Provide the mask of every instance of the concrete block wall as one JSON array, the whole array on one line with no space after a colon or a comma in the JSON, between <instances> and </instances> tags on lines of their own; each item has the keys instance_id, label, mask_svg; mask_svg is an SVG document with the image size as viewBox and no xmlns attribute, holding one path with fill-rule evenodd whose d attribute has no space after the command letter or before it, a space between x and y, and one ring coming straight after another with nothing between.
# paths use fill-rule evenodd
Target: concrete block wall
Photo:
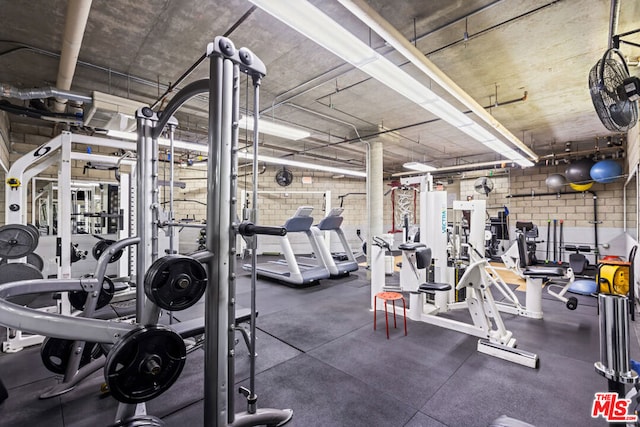
<instances>
[{"instance_id":1,"label":"concrete block wall","mask_svg":"<svg viewBox=\"0 0 640 427\"><path fill-rule=\"evenodd\" d=\"M494 190L486 196L477 193L474 189L475 176L458 180L453 184L445 184L445 190L456 199L464 199L471 194L477 199L486 197L489 216L496 216L499 209L506 205L510 212L509 219L512 231L516 221L532 221L538 224L542 238L546 237L546 224L549 219L564 219L565 243L593 244L593 196L589 193L574 193L561 195L508 198L509 194L549 193L545 181L550 173L564 173L564 166L550 166L523 170L515 169L504 175L493 176ZM259 223L267 225L280 225L301 205L314 205L316 222L325 214L325 202L321 194L302 194L309 193L331 191L331 207L340 206L342 196L350 194L343 199L344 215L344 228L352 247L359 247L359 240L356 236L356 229L362 230L362 237L366 238L367 215L364 179L348 178L333 179L332 174L307 171L291 168L294 175L294 182L288 187L281 187L274 181L279 166L267 165L265 172L259 175L260 191L266 192L259 196ZM600 244L612 240L623 232L624 211L631 215L637 211L637 197L633 186L629 187L626 209L623 203L623 180L610 184L595 184L593 190L598 194L598 212ZM186 183L185 189L175 188L175 218L203 221L206 215L206 167L193 166L175 168L175 180ZM31 121L15 122L10 127L3 112L0 116L0 139L10 138L6 153L11 162L53 137L57 130L51 126L35 124ZM73 161L73 179L106 182L115 182L113 171L84 170L85 162ZM391 193L384 197L384 231L390 230L393 224ZM159 179L169 181L168 162L161 162L159 168ZM239 190L251 186L251 176L238 178ZM92 147L92 153L112 154L116 149ZM168 188L160 188L160 202L168 201ZM57 177L57 169L53 166L42 174L53 178ZM312 177L312 184L302 184L302 176ZM84 151L86 147L78 145L75 151ZM3 155L3 142L0 146L0 160ZM419 201L414 215L419 216ZM384 186L385 190L390 189L387 180ZM4 186L0 186L0 193L4 192ZM238 206L243 204L240 199ZM4 214L1 218L4 224ZM241 169L240 174L246 173Z\"/></svg>"},{"instance_id":2,"label":"concrete block wall","mask_svg":"<svg viewBox=\"0 0 640 427\"><path fill-rule=\"evenodd\" d=\"M278 185L275 179L276 174L280 168L274 165L267 165L266 170L259 176L258 189L258 223L264 225L271 225L276 226L283 225L286 220L291 217L300 206L310 206L314 208L312 215L314 219L314 224L321 220L328 212L327 207L340 207L342 201L344 219L342 227L351 247L356 248L360 247L360 242L355 231L360 229L363 239L366 235L367 216L366 207L366 196L362 193L366 193L366 184L364 179L346 177L333 179L333 174L316 171L312 172L291 168L294 177L291 185L284 187ZM280 244L277 238L264 236L259 239L259 251L274 252L280 252ZM305 236L292 234L290 238L294 252L309 253L310 249ZM252 176L239 177L238 184L239 190L237 197L242 198L242 190L246 190L246 194L251 202ZM330 238L331 250L338 251L337 238ZM303 177L310 178L313 182L307 185L301 181ZM239 200L239 209L245 205L244 200ZM330 192L330 200L325 200L326 192Z\"/></svg>"},{"instance_id":3,"label":"concrete block wall","mask_svg":"<svg viewBox=\"0 0 640 427\"><path fill-rule=\"evenodd\" d=\"M554 239L559 244L559 221L564 220L564 244L585 245L595 247L594 207L594 195L590 192L575 192L567 185L564 190L567 194L541 196L537 194L550 192L545 182L546 178L553 173L565 174L566 165L559 165L511 171L510 182L511 194L533 194L533 196L511 198L506 201L510 212L509 218L512 232L516 221L531 221L538 225L541 240L546 240L548 227L552 227L550 238L552 248ZM599 252L605 254L626 255L626 249L614 243L624 231L623 220L625 210L623 196L624 178L609 184L594 183L590 191L594 192L597 197L597 225ZM635 210L637 199L635 191L627 195L627 210ZM546 259L546 242L538 246L538 258ZM557 231L556 239L553 238L553 227ZM553 224L554 219L558 221L555 228Z\"/></svg>"}]
</instances>

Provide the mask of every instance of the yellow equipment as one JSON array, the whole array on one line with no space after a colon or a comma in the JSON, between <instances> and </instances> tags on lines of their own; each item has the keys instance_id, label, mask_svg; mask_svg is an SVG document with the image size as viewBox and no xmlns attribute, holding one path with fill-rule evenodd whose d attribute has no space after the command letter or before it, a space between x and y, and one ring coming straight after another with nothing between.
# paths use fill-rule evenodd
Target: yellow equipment
<instances>
[{"instance_id":1,"label":"yellow equipment","mask_svg":"<svg viewBox=\"0 0 640 427\"><path fill-rule=\"evenodd\" d=\"M598 272L596 279L599 284L599 292L603 293L612 294L627 295L629 292L629 287L630 283L629 279L630 269L630 263L621 261L604 261L599 265Z\"/></svg>"}]
</instances>

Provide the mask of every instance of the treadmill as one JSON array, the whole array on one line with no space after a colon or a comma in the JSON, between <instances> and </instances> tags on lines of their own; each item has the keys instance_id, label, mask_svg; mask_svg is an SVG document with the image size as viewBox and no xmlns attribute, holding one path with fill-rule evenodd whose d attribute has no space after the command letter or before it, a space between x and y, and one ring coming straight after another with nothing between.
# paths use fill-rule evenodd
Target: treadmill
<instances>
[{"instance_id":1,"label":"treadmill","mask_svg":"<svg viewBox=\"0 0 640 427\"><path fill-rule=\"evenodd\" d=\"M311 228L319 249L318 253L329 270L331 277L338 277L347 275L351 272L358 270L358 264L341 227L343 220L342 213L344 209L340 207L336 208L332 208L328 214L316 225ZM323 231L334 232L338 237L342 250L339 257L333 255L324 240Z\"/></svg>"},{"instance_id":2,"label":"treadmill","mask_svg":"<svg viewBox=\"0 0 640 427\"><path fill-rule=\"evenodd\" d=\"M314 207L304 206L298 208L293 216L287 220L283 226L287 231L287 235L279 237L281 248L285 259L261 263L256 266L256 272L258 276L273 279L290 284L297 285L309 285L322 279L326 279L330 277L330 273L321 256L315 259L316 263L302 263L297 260L288 237L292 233L304 233L310 244L314 254L319 254L320 250L311 230L311 226L313 222L311 215ZM251 264L243 264L243 270L247 271L251 271Z\"/></svg>"}]
</instances>

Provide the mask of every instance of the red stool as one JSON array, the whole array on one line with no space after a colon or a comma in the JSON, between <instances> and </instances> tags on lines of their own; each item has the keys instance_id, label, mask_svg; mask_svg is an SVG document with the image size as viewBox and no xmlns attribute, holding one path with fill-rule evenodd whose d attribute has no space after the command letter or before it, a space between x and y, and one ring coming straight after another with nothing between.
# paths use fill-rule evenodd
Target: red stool
<instances>
[{"instance_id":1,"label":"red stool","mask_svg":"<svg viewBox=\"0 0 640 427\"><path fill-rule=\"evenodd\" d=\"M387 335L387 339L389 339L389 329L387 309L387 301L392 301L393 305L394 317L394 328L397 328L396 319L396 315L395 300L402 300L403 306L404 328L406 337L407 333L406 310L405 300L401 293L393 292L378 292L374 297L374 330L376 330L376 322L377 302L377 298L380 298L384 300L385 314L386 331Z\"/></svg>"}]
</instances>

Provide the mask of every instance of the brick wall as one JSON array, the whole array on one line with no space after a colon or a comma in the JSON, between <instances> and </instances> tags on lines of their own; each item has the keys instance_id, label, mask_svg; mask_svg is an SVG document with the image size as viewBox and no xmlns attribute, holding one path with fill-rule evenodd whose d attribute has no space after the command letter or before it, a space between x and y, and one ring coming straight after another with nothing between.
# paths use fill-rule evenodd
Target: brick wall
<instances>
[{"instance_id":1,"label":"brick wall","mask_svg":"<svg viewBox=\"0 0 640 427\"><path fill-rule=\"evenodd\" d=\"M553 242L553 219L558 220L556 241L559 241L559 221L564 220L564 243L569 244L595 246L594 209L594 194L587 192L573 192L567 185L565 191L570 194L513 198L508 201L512 229L516 221L531 221L538 225L541 240L546 240L548 226L552 228L550 235ZM597 196L597 225L599 249L602 254L626 255L626 250L621 240L623 229L624 208L623 194L624 178L609 184L595 183L591 189ZM510 186L512 194L544 193L550 192L544 180L552 173L564 173L565 166L550 166L520 170L513 170L510 176ZM627 200L628 206L637 206L637 198L635 194L629 194ZM546 243L538 246L546 250ZM602 244L609 244L610 248L604 248Z\"/></svg>"},{"instance_id":2,"label":"brick wall","mask_svg":"<svg viewBox=\"0 0 640 427\"><path fill-rule=\"evenodd\" d=\"M574 193L561 195L508 198L509 194L549 193L545 180L550 173L564 173L564 166L552 166L517 170L511 170L508 174L491 176L495 189L486 196L476 192L473 187L477 175L466 175L451 184L444 182L450 200L465 199L468 195L487 200L488 216L495 216L504 205L510 210L509 220L512 232L516 221L532 221L539 226L541 239L546 239L546 226L549 219L564 219L565 243L594 245L593 208L593 196L589 193ZM337 207L343 200L345 233L353 247L360 246L355 230L362 229L362 237L366 238L366 197L362 193L366 192L364 180L348 177L335 179L328 173L305 171L293 168L294 180L289 187L279 187L275 181L275 175L280 167L268 164L265 171L259 175L260 194L259 201L259 224L280 225L301 205L313 205L316 222L325 214L326 204L322 194L312 194L331 191L330 206ZM177 220L186 219L204 220L206 213L206 167L176 167L175 180L185 184L185 189L175 188L175 216ZM623 216L625 209L623 202L623 180L610 184L595 184L593 188L598 197L599 243L614 241L623 231ZM9 157L12 162L37 146L51 139L55 131L51 126L39 125L32 122L14 122L8 131L5 114L0 114L0 139L9 135ZM73 178L103 182L114 181L114 172L95 170L84 170L84 162L73 161ZM392 196L389 192L384 198L384 231L391 230L393 225L392 212ZM629 191L626 210L630 216L637 210L637 196L634 191ZM238 182L240 190L251 186L251 176L241 176L249 170L241 168ZM168 162L161 162L159 169L159 179L169 181ZM417 218L419 214L419 200L414 212L411 202L415 196L409 193L408 200L410 213ZM92 153L112 154L116 149L92 147ZM160 202L168 201L168 187L160 189ZM43 176L55 177L57 172L55 166L46 171ZM312 184L302 184L302 175L312 177ZM385 181L385 191L390 189L390 181ZM197 240L197 236L188 238L190 242ZM82 145L74 150L87 150ZM344 200L339 197L350 193Z\"/></svg>"}]
</instances>

